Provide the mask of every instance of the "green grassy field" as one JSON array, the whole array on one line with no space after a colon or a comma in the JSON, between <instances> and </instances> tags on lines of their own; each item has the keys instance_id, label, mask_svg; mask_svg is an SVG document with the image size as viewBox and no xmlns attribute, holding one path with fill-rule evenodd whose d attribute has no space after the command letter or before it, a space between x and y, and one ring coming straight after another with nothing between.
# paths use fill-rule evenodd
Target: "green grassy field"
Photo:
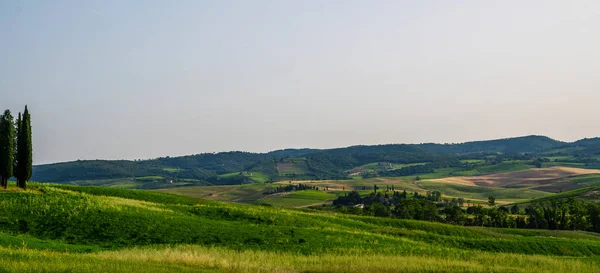
<instances>
[{"instance_id":1,"label":"green grassy field","mask_svg":"<svg viewBox=\"0 0 600 273\"><path fill-rule=\"evenodd\" d=\"M576 184L583 187L600 186L600 175L596 174L592 174L594 175L587 175L569 178L569 182Z\"/></svg>"},{"instance_id":2,"label":"green grassy field","mask_svg":"<svg viewBox=\"0 0 600 273\"><path fill-rule=\"evenodd\" d=\"M515 161L514 163L512 162L504 162L499 164L479 166L477 169L478 170L480 174L487 174L505 172L509 172L525 170L533 168L531 167L533 166L523 163L524 162Z\"/></svg>"},{"instance_id":3,"label":"green grassy field","mask_svg":"<svg viewBox=\"0 0 600 273\"><path fill-rule=\"evenodd\" d=\"M269 177L265 174L260 172L250 172L250 178L257 183L266 183L268 180L269 182Z\"/></svg>"},{"instance_id":4,"label":"green grassy field","mask_svg":"<svg viewBox=\"0 0 600 273\"><path fill-rule=\"evenodd\" d=\"M155 192L93 187L59 186L31 184L29 190L0 190L0 209L3 213L0 219L0 272L274 272L596 272L600 265L600 235L586 232L500 229L454 226L437 223L346 215L328 212L298 210L217 202ZM322 197L320 192L303 193L318 199Z\"/></svg>"},{"instance_id":5,"label":"green grassy field","mask_svg":"<svg viewBox=\"0 0 600 273\"><path fill-rule=\"evenodd\" d=\"M106 187L129 188L134 188L139 186L142 182L135 181L131 178L119 178L115 179L110 179L88 180L83 180L73 181L67 184L86 186L102 186Z\"/></svg>"},{"instance_id":6,"label":"green grassy field","mask_svg":"<svg viewBox=\"0 0 600 273\"><path fill-rule=\"evenodd\" d=\"M136 177L135 180L137 181L141 181L145 182L152 181L161 180L165 178L161 176L145 176L143 177Z\"/></svg>"},{"instance_id":7,"label":"green grassy field","mask_svg":"<svg viewBox=\"0 0 600 273\"><path fill-rule=\"evenodd\" d=\"M537 201L549 201L557 199L574 198L589 201L591 202L600 203L600 186L593 186L589 187L581 188L578 189L567 191L552 195L537 199ZM528 201L521 201L517 203L523 204L528 203Z\"/></svg>"},{"instance_id":8,"label":"green grassy field","mask_svg":"<svg viewBox=\"0 0 600 273\"><path fill-rule=\"evenodd\" d=\"M250 182L251 183L258 183L260 184L265 183L270 180L268 176L266 174L259 172L234 172L230 173L218 175L219 180L224 180L235 179L241 176L246 177Z\"/></svg>"}]
</instances>

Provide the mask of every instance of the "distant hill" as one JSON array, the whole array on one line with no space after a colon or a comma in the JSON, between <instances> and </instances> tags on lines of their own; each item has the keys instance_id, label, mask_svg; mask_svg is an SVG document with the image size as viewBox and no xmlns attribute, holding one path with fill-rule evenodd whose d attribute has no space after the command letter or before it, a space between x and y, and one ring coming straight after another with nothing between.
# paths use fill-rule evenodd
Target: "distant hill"
<instances>
[{"instance_id":1,"label":"distant hill","mask_svg":"<svg viewBox=\"0 0 600 273\"><path fill-rule=\"evenodd\" d=\"M258 179L250 179L253 173L259 174L262 181L271 181L285 179L340 179L347 178L351 169L367 164L381 162L388 164L397 164L432 163L422 167L407 167L403 170L383 171L376 175L406 175L429 170L433 168L450 167L460 163L458 159L487 159L491 156L532 154L540 157L562 155L589 157L600 155L600 138L585 139L570 143L558 141L544 136L526 136L513 138L469 142L454 144L437 144L433 143L413 144L362 145L331 149L287 149L274 151L267 153L232 152L210 153L136 161L120 160L83 160L34 166L32 180L58 183L87 180L151 177L158 179L181 181L188 183L213 184L226 184L255 183ZM241 172L249 173L243 176ZM530 155L527 159L535 158Z\"/></svg>"},{"instance_id":2,"label":"distant hill","mask_svg":"<svg viewBox=\"0 0 600 273\"><path fill-rule=\"evenodd\" d=\"M518 153L527 153L538 152L563 146L568 143L555 140L545 136L525 136L521 137L482 141L477 141L454 144L439 144L429 143L419 145L423 148L430 151L449 154L456 154L482 152Z\"/></svg>"}]
</instances>

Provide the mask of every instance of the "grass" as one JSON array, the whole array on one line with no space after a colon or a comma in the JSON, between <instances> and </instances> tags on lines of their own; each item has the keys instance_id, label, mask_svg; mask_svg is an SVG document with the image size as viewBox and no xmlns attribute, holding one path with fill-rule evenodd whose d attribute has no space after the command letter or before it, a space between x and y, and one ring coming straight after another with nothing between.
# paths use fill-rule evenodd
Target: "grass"
<instances>
[{"instance_id":1,"label":"grass","mask_svg":"<svg viewBox=\"0 0 600 273\"><path fill-rule=\"evenodd\" d=\"M137 181L150 182L159 180L163 180L165 178L161 176L144 176L142 177L136 177L135 180Z\"/></svg>"},{"instance_id":2,"label":"grass","mask_svg":"<svg viewBox=\"0 0 600 273\"><path fill-rule=\"evenodd\" d=\"M110 179L88 180L82 180L72 181L65 184L70 184L84 186L99 186L112 187L116 187L129 188L136 187L141 183L135 182L134 182L133 178L118 178L114 179Z\"/></svg>"},{"instance_id":3,"label":"grass","mask_svg":"<svg viewBox=\"0 0 600 273\"><path fill-rule=\"evenodd\" d=\"M478 170L480 174L487 174L505 172L509 172L525 170L533 168L532 167L532 166L519 162L512 163L510 162L502 162L502 163L491 165L478 166L477 169Z\"/></svg>"},{"instance_id":4,"label":"grass","mask_svg":"<svg viewBox=\"0 0 600 273\"><path fill-rule=\"evenodd\" d=\"M593 174L591 175L586 175L569 178L569 182L576 184L580 186L587 187L596 186L600 186L600 175L598 174Z\"/></svg>"},{"instance_id":5,"label":"grass","mask_svg":"<svg viewBox=\"0 0 600 273\"><path fill-rule=\"evenodd\" d=\"M600 264L600 235L585 232L520 230L454 226L438 223L347 215L328 212L300 210L217 202L163 193L109 188L46 185L32 183L28 191L13 189L0 192L0 272L236 272L596 272ZM319 201L330 193L314 191L294 192L296 198Z\"/></svg>"},{"instance_id":6,"label":"grass","mask_svg":"<svg viewBox=\"0 0 600 273\"><path fill-rule=\"evenodd\" d=\"M250 172L251 176L250 175L251 180L253 180L258 183L265 183L270 180L268 176L268 175L265 174L260 172Z\"/></svg>"},{"instance_id":7,"label":"grass","mask_svg":"<svg viewBox=\"0 0 600 273\"><path fill-rule=\"evenodd\" d=\"M285 253L274 253L262 251L234 251L227 249L184 245L175 247L147 248L137 248L99 253L86 254L56 253L32 250L13 250L0 248L0 269L4 272L47 272L50 267L57 272L77 271L82 272L218 272L391 272L596 272L597 262L578 259L557 259L552 257L506 254L480 253L459 258L431 257L412 255L341 255L335 254L313 255L301 255Z\"/></svg>"},{"instance_id":8,"label":"grass","mask_svg":"<svg viewBox=\"0 0 600 273\"><path fill-rule=\"evenodd\" d=\"M541 165L545 168L559 166L568 167L581 168L585 168L587 164L583 163L564 162L546 162Z\"/></svg>"},{"instance_id":9,"label":"grass","mask_svg":"<svg viewBox=\"0 0 600 273\"><path fill-rule=\"evenodd\" d=\"M557 199L574 198L585 200L592 202L600 203L600 186L593 186L591 187L587 187L563 192L542 198L536 199L536 201L549 201ZM529 201L521 201L520 203L529 203Z\"/></svg>"},{"instance_id":10,"label":"grass","mask_svg":"<svg viewBox=\"0 0 600 273\"><path fill-rule=\"evenodd\" d=\"M218 175L219 178L228 178L232 177L237 176L241 173L239 172L231 172L233 173L229 173Z\"/></svg>"},{"instance_id":11,"label":"grass","mask_svg":"<svg viewBox=\"0 0 600 273\"><path fill-rule=\"evenodd\" d=\"M56 185L35 184L31 184L29 189L38 189L47 190L60 189L70 191L76 193L82 193L97 196L110 196L142 201L155 202L165 204L179 204L192 205L197 204L203 200L201 200L185 196L137 190L124 190L116 188L111 188L87 186Z\"/></svg>"}]
</instances>

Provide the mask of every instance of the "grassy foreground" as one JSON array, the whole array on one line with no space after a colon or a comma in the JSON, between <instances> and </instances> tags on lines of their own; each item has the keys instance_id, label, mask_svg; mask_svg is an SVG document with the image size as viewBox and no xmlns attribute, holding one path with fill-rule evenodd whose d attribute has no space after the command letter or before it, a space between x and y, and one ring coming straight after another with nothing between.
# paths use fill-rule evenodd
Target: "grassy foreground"
<instances>
[{"instance_id":1,"label":"grassy foreground","mask_svg":"<svg viewBox=\"0 0 600 273\"><path fill-rule=\"evenodd\" d=\"M319 255L306 255L260 251L237 251L224 248L214 248L189 245L185 246L144 248L138 248L87 254L60 253L38 250L0 248L0 271L5 272L179 272L598 272L598 261L530 255L479 253L467 253L461 258L448 258L432 256L398 255L323 254Z\"/></svg>"},{"instance_id":2,"label":"grassy foreground","mask_svg":"<svg viewBox=\"0 0 600 273\"><path fill-rule=\"evenodd\" d=\"M223 203L161 193L105 188L32 184L29 191L13 190L0 192L0 272L597 272L600 267L600 234L565 231L500 229L454 226L436 223L345 215L334 213Z\"/></svg>"}]
</instances>

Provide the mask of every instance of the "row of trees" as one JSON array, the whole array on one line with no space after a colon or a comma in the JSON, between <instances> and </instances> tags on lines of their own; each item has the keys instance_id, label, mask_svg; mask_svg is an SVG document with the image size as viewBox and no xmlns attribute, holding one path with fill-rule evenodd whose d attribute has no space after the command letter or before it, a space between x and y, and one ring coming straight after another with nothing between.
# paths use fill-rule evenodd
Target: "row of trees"
<instances>
[{"instance_id":1,"label":"row of trees","mask_svg":"<svg viewBox=\"0 0 600 273\"><path fill-rule=\"evenodd\" d=\"M600 232L600 206L586 201L574 199L559 199L541 202L534 202L522 209L517 204L510 207L495 207L492 197L488 203L491 207L487 208L480 205L470 206L465 210L459 200L435 202L437 194L431 193L426 196L413 194L412 198L407 198L406 192L400 193L396 191L393 195L374 193L361 197L358 192L353 191L333 201L339 212L362 215L431 221L460 225L508 228L523 228L561 230L582 230Z\"/></svg>"},{"instance_id":2,"label":"row of trees","mask_svg":"<svg viewBox=\"0 0 600 273\"><path fill-rule=\"evenodd\" d=\"M305 184L290 184L285 186L279 186L273 189L269 189L269 191L262 193L266 195L268 194L272 194L284 192L298 191L307 190L319 190L319 187L314 186ZM325 190L328 190L327 186L326 188L322 188Z\"/></svg>"},{"instance_id":3,"label":"row of trees","mask_svg":"<svg viewBox=\"0 0 600 273\"><path fill-rule=\"evenodd\" d=\"M0 117L0 185L6 189L8 185L8 179L13 176L16 178L18 187L25 189L27 181L31 178L32 172L32 147L31 124L31 116L26 105L23 114L19 113L15 121L10 110L6 110Z\"/></svg>"},{"instance_id":4,"label":"row of trees","mask_svg":"<svg viewBox=\"0 0 600 273\"><path fill-rule=\"evenodd\" d=\"M387 189L385 193L377 192L378 187L374 184L374 191L368 195L361 197L357 191L351 191L350 193L346 193L333 201L333 205L342 206L351 206L362 205L369 206L375 204L380 204L384 206L392 207L397 205L403 200L407 199L410 195L405 190L401 192L394 190L390 195ZM446 201L441 199L441 193L437 191L428 191L426 195L420 194L416 192L412 193L412 199L435 201Z\"/></svg>"}]
</instances>

